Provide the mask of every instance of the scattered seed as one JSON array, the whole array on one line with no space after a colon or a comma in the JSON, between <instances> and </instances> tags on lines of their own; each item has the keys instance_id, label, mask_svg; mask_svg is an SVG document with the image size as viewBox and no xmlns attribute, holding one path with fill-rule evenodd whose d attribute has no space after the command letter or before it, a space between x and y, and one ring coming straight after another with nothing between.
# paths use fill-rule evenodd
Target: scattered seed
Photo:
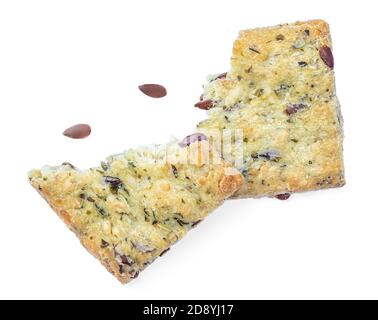
<instances>
[{"instance_id":1,"label":"scattered seed","mask_svg":"<svg viewBox=\"0 0 378 320\"><path fill-rule=\"evenodd\" d=\"M289 199L291 195L289 194L291 193L283 193L285 194L281 194L274 196L278 199L281 200L285 200Z\"/></svg>"},{"instance_id":2,"label":"scattered seed","mask_svg":"<svg viewBox=\"0 0 378 320\"><path fill-rule=\"evenodd\" d=\"M157 84L144 84L139 86L140 91L141 91L146 95L155 98L161 98L165 96L166 96L167 92L164 86Z\"/></svg>"},{"instance_id":3,"label":"scattered seed","mask_svg":"<svg viewBox=\"0 0 378 320\"><path fill-rule=\"evenodd\" d=\"M76 139L80 139L85 138L89 136L91 132L91 127L87 124L78 124L66 129L62 134L70 138Z\"/></svg>"},{"instance_id":4,"label":"scattered seed","mask_svg":"<svg viewBox=\"0 0 378 320\"><path fill-rule=\"evenodd\" d=\"M299 66L304 67L308 65L308 63L304 61L299 61L298 64Z\"/></svg>"},{"instance_id":5,"label":"scattered seed","mask_svg":"<svg viewBox=\"0 0 378 320\"><path fill-rule=\"evenodd\" d=\"M207 100L203 100L195 104L194 106L200 109L207 110L208 110L213 107L213 101L209 99Z\"/></svg>"},{"instance_id":6,"label":"scattered seed","mask_svg":"<svg viewBox=\"0 0 378 320\"><path fill-rule=\"evenodd\" d=\"M320 56L326 65L332 69L334 68L334 60L333 56L332 51L328 46L324 45L321 48L320 46L319 52Z\"/></svg>"}]
</instances>

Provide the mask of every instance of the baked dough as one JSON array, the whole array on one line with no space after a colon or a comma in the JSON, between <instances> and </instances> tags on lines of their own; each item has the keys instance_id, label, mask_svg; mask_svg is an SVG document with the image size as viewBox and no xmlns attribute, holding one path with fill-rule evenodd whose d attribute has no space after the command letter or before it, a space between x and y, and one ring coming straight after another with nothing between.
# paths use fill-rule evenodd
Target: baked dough
<instances>
[{"instance_id":1,"label":"baked dough","mask_svg":"<svg viewBox=\"0 0 378 320\"><path fill-rule=\"evenodd\" d=\"M198 130L210 136L217 132L227 132L233 136L232 141L230 156L224 155L225 159L236 166L245 177L245 184L233 197L255 197L268 196L342 186L345 182L342 149L343 136L341 115L338 100L336 96L331 39L328 24L320 20L310 21L242 31L234 44L230 70L227 75L213 76L205 87L201 102L195 106L208 110L208 119L198 124ZM223 139L223 148L227 144Z\"/></svg>"},{"instance_id":2,"label":"baked dough","mask_svg":"<svg viewBox=\"0 0 378 320\"><path fill-rule=\"evenodd\" d=\"M84 247L98 259L115 276L124 284L134 278L147 266L166 251L242 185L242 175L236 170L225 164L207 164L208 154L212 154L207 141L192 137L181 143L173 142L167 145L143 147L110 157L98 167L83 171L77 169L68 163L55 167L45 167L40 170L34 170L29 173L29 178L32 185L47 201L69 228L77 235Z\"/></svg>"}]
</instances>

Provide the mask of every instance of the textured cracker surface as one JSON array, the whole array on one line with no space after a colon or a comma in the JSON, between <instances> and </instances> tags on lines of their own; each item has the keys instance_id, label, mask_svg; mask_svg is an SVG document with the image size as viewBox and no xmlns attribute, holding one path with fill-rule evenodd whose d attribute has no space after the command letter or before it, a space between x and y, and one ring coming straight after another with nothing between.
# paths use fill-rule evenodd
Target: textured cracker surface
<instances>
[{"instance_id":1,"label":"textured cracker surface","mask_svg":"<svg viewBox=\"0 0 378 320\"><path fill-rule=\"evenodd\" d=\"M208 119L198 124L198 129L208 135L210 130L241 129L243 134L242 148L244 161L237 168L243 173L246 183L234 197L257 197L343 186L345 184L342 151L342 121L335 89L334 71L320 58L319 49L324 46L332 47L329 28L325 21L315 20L279 26L241 31L239 37L234 44L230 71L224 79L211 80L205 87L204 99L213 101L214 106L208 111ZM286 111L289 105L301 105L297 112L288 115Z\"/></svg>"},{"instance_id":2,"label":"textured cracker surface","mask_svg":"<svg viewBox=\"0 0 378 320\"><path fill-rule=\"evenodd\" d=\"M109 157L101 166L84 171L80 171L68 164L56 167L45 167L40 170L34 170L29 173L29 178L32 185L47 201L65 223L78 237L85 248L102 262L106 268L124 284L135 277L147 266L168 249L208 214L222 203L224 199L234 193L242 184L242 176L234 169L222 164L214 165L203 164L206 153L209 149L206 141L192 143L190 147L181 148L175 143L171 144L167 152L163 146L153 146L131 150L119 155ZM187 157L191 148L190 164L175 163ZM168 164L164 161L168 154Z\"/></svg>"}]
</instances>

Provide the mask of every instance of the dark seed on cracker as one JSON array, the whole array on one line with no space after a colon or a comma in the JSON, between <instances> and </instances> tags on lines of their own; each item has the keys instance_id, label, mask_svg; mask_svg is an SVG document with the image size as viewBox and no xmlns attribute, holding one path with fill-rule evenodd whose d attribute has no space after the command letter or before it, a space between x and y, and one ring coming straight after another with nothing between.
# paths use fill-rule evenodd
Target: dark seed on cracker
<instances>
[{"instance_id":1,"label":"dark seed on cracker","mask_svg":"<svg viewBox=\"0 0 378 320\"><path fill-rule=\"evenodd\" d=\"M109 246L109 243L102 239L101 242L101 248L105 248Z\"/></svg>"},{"instance_id":2,"label":"dark seed on cracker","mask_svg":"<svg viewBox=\"0 0 378 320\"><path fill-rule=\"evenodd\" d=\"M116 189L120 187L122 185L122 181L118 178L116 177L106 176L105 178L105 182L109 184L112 188Z\"/></svg>"},{"instance_id":3,"label":"dark seed on cracker","mask_svg":"<svg viewBox=\"0 0 378 320\"><path fill-rule=\"evenodd\" d=\"M328 46L324 45L319 49L319 54L325 64L332 69L334 68L334 60L333 56L332 51Z\"/></svg>"},{"instance_id":4,"label":"dark seed on cracker","mask_svg":"<svg viewBox=\"0 0 378 320\"><path fill-rule=\"evenodd\" d=\"M284 35L280 34L276 36L276 40L279 41L283 41L285 39Z\"/></svg>"},{"instance_id":5,"label":"dark seed on cracker","mask_svg":"<svg viewBox=\"0 0 378 320\"><path fill-rule=\"evenodd\" d=\"M265 160L274 161L278 160L280 157L278 151L274 150L269 150L269 151L258 153L258 158L261 158Z\"/></svg>"},{"instance_id":6,"label":"dark seed on cracker","mask_svg":"<svg viewBox=\"0 0 378 320\"><path fill-rule=\"evenodd\" d=\"M208 140L208 139L205 134L200 133L197 133L190 135L184 138L179 144L181 147L185 147L189 146L193 143L197 142L198 141Z\"/></svg>"},{"instance_id":7,"label":"dark seed on cracker","mask_svg":"<svg viewBox=\"0 0 378 320\"><path fill-rule=\"evenodd\" d=\"M168 249L163 250L160 255L160 257L164 255L164 254L170 250L170 248L166 248Z\"/></svg>"},{"instance_id":8,"label":"dark seed on cracker","mask_svg":"<svg viewBox=\"0 0 378 320\"><path fill-rule=\"evenodd\" d=\"M172 165L171 164L172 171L176 179L177 177L178 179L178 171L176 166Z\"/></svg>"},{"instance_id":9,"label":"dark seed on cracker","mask_svg":"<svg viewBox=\"0 0 378 320\"><path fill-rule=\"evenodd\" d=\"M192 224L192 228L196 227L196 226L202 222L202 220L198 220L193 223Z\"/></svg>"},{"instance_id":10,"label":"dark seed on cracker","mask_svg":"<svg viewBox=\"0 0 378 320\"><path fill-rule=\"evenodd\" d=\"M64 162L63 161L62 166L67 166L71 168L71 169L75 169L75 166L68 162Z\"/></svg>"},{"instance_id":11,"label":"dark seed on cracker","mask_svg":"<svg viewBox=\"0 0 378 320\"><path fill-rule=\"evenodd\" d=\"M274 196L278 199L281 200L285 200L289 199L291 195L289 194L291 193L283 193L285 194L281 194Z\"/></svg>"},{"instance_id":12,"label":"dark seed on cracker","mask_svg":"<svg viewBox=\"0 0 378 320\"><path fill-rule=\"evenodd\" d=\"M196 107L200 109L207 110L208 110L213 107L213 101L211 100L203 100L199 102L194 105Z\"/></svg>"},{"instance_id":13,"label":"dark seed on cracker","mask_svg":"<svg viewBox=\"0 0 378 320\"><path fill-rule=\"evenodd\" d=\"M214 79L223 79L227 77L227 72L225 72L220 74Z\"/></svg>"},{"instance_id":14,"label":"dark seed on cracker","mask_svg":"<svg viewBox=\"0 0 378 320\"><path fill-rule=\"evenodd\" d=\"M125 255L120 255L120 257L122 264L131 266L132 264L132 260L128 257Z\"/></svg>"},{"instance_id":15,"label":"dark seed on cracker","mask_svg":"<svg viewBox=\"0 0 378 320\"><path fill-rule=\"evenodd\" d=\"M301 104L291 104L287 105L286 110L285 108L285 113L289 116L299 111L300 110L304 109L308 107L307 105L303 104L299 103Z\"/></svg>"}]
</instances>

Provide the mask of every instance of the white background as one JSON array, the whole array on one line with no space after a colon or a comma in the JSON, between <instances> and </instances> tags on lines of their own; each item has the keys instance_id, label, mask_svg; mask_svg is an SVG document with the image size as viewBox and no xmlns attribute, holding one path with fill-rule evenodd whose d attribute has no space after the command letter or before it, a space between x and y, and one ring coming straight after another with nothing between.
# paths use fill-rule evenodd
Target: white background
<instances>
[{"instance_id":1,"label":"white background","mask_svg":"<svg viewBox=\"0 0 378 320\"><path fill-rule=\"evenodd\" d=\"M378 298L377 134L377 94L378 36L375 1L235 1L78 1L33 1L1 0L0 5L0 122L1 160L0 199L0 298L53 298L186 299L345 298ZM81 168L96 165L108 155L146 143L165 142L173 135L181 137L191 133L197 121L205 118L205 112L191 107L197 100L207 74L227 71L233 42L240 29L309 19L322 18L330 23L333 38L337 87L345 122L345 160L347 184L344 188L295 195L287 202L270 199L229 201L165 255L144 271L137 280L123 286L83 249L73 234L69 232L48 206L28 184L26 173L30 168L69 161ZM81 122L92 124L93 132L88 139L75 141L62 136L61 132L69 126ZM152 99L140 94L137 85L153 82L165 84L169 95L163 99Z\"/></svg>"}]
</instances>

